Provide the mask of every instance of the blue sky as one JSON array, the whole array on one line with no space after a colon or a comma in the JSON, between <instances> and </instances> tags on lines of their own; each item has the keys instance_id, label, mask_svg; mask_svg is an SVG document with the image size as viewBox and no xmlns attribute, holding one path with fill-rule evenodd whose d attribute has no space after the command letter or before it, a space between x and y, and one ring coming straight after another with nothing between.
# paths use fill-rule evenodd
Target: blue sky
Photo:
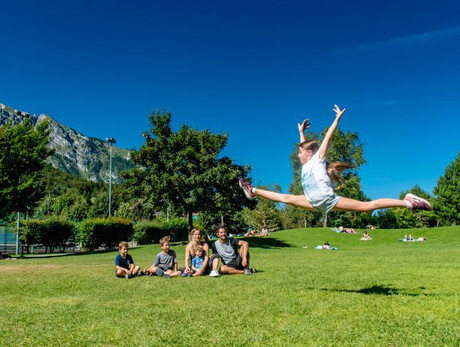
<instances>
[{"instance_id":1,"label":"blue sky","mask_svg":"<svg viewBox=\"0 0 460 347\"><path fill-rule=\"evenodd\" d=\"M229 141L224 153L240 164L248 163L253 167L252 176L256 184L280 184L285 192L293 179L289 156L298 137L297 122L308 116L315 132L329 126L333 119L332 106L336 104L347 109L340 126L343 130L358 131L365 148L366 165L360 168L363 190L370 198L393 197L417 184L430 193L446 166L458 156L460 147L459 122L460 58L460 4L456 1L372 1L328 1L323 4L300 1L176 1L109 1L44 1L5 2L1 8L0 102L35 114L47 113L63 124L92 137L115 137L120 147L138 149L143 143L142 131L149 129L148 116L150 110L165 109L173 114L172 126L176 130L182 125L229 134Z\"/></svg>"}]
</instances>

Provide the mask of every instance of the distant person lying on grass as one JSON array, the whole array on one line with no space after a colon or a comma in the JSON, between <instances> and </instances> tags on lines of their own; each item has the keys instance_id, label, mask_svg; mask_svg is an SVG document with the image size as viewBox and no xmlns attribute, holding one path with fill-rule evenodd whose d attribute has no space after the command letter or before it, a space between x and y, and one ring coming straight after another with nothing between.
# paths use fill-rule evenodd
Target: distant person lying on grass
<instances>
[{"instance_id":1,"label":"distant person lying on grass","mask_svg":"<svg viewBox=\"0 0 460 347\"><path fill-rule=\"evenodd\" d=\"M357 233L354 229L350 228L344 228L343 226L339 226L339 232L342 233L350 233L355 234Z\"/></svg>"},{"instance_id":2,"label":"distant person lying on grass","mask_svg":"<svg viewBox=\"0 0 460 347\"><path fill-rule=\"evenodd\" d=\"M409 242L414 241L414 240L411 234L407 235L406 233L403 240L405 242Z\"/></svg>"},{"instance_id":3,"label":"distant person lying on grass","mask_svg":"<svg viewBox=\"0 0 460 347\"><path fill-rule=\"evenodd\" d=\"M166 236L161 238L159 242L162 250L155 258L154 262L152 266L145 270L145 273L151 276L156 275L161 277L166 278L176 277L181 275L181 271L178 270L178 269L176 252L170 249L170 236Z\"/></svg>"},{"instance_id":4,"label":"distant person lying on grass","mask_svg":"<svg viewBox=\"0 0 460 347\"><path fill-rule=\"evenodd\" d=\"M339 248L337 247L331 247L329 243L329 242L326 241L323 245L319 245L315 247L315 249L332 250L336 250Z\"/></svg>"},{"instance_id":5,"label":"distant person lying on grass","mask_svg":"<svg viewBox=\"0 0 460 347\"><path fill-rule=\"evenodd\" d=\"M128 255L129 246L127 242L123 241L119 243L119 251L120 253L116 256L115 261L115 269L116 267L115 273L117 277L124 278L132 278L133 276L137 276L143 273L139 271L140 267L135 265L133 259L129 253Z\"/></svg>"},{"instance_id":6,"label":"distant person lying on grass","mask_svg":"<svg viewBox=\"0 0 460 347\"><path fill-rule=\"evenodd\" d=\"M369 235L367 231L364 231L363 237L359 240L367 241L368 240L372 240L371 236Z\"/></svg>"},{"instance_id":7,"label":"distant person lying on grass","mask_svg":"<svg viewBox=\"0 0 460 347\"><path fill-rule=\"evenodd\" d=\"M217 234L218 240L212 243L211 246L213 253L209 261L209 266L213 267L210 276L213 277L219 276L218 266L219 262L219 258L222 260L223 264L220 269L221 274L241 274L250 275L255 272L255 269L249 267L249 244L245 241L227 237L227 231L224 226L220 226L217 230ZM238 247L240 248L238 253Z\"/></svg>"},{"instance_id":8,"label":"distant person lying on grass","mask_svg":"<svg viewBox=\"0 0 460 347\"><path fill-rule=\"evenodd\" d=\"M424 237L420 237L416 239L413 238L411 234L407 235L406 233L403 239L400 239L400 241L407 242L425 242L426 240L426 238Z\"/></svg>"}]
</instances>

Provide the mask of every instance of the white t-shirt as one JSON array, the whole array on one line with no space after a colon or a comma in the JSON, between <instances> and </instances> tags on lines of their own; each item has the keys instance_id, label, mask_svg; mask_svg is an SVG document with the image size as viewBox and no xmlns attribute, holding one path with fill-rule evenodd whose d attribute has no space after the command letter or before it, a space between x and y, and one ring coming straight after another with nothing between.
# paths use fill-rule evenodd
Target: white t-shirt
<instances>
[{"instance_id":1,"label":"white t-shirt","mask_svg":"<svg viewBox=\"0 0 460 347\"><path fill-rule=\"evenodd\" d=\"M341 197L336 196L326 169L326 162L324 158L322 159L319 158L319 152L317 151L311 158L311 159L302 166L301 179L302 188L307 199L313 207L322 212L327 212L333 208Z\"/></svg>"}]
</instances>

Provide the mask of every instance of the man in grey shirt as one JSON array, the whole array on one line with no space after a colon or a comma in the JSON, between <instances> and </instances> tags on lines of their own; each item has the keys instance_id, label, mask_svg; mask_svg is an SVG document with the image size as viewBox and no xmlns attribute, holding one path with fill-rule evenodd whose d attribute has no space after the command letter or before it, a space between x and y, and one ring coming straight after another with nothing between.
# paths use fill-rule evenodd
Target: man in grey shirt
<instances>
[{"instance_id":1,"label":"man in grey shirt","mask_svg":"<svg viewBox=\"0 0 460 347\"><path fill-rule=\"evenodd\" d=\"M255 269L249 267L249 244L245 241L227 237L227 231L224 226L220 226L217 230L216 234L219 239L210 245L213 253L209 260L209 265L212 269L210 276L214 277L219 276L218 267L219 258L221 259L223 264L220 269L221 274L241 274L250 275L255 272ZM238 251L238 247L240 247L239 253Z\"/></svg>"}]
</instances>

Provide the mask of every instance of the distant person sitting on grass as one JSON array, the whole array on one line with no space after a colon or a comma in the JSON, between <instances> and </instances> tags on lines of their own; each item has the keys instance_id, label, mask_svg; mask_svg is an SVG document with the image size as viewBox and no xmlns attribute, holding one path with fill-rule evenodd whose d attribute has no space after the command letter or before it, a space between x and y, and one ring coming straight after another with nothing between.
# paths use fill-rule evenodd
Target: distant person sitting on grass
<instances>
[{"instance_id":1,"label":"distant person sitting on grass","mask_svg":"<svg viewBox=\"0 0 460 347\"><path fill-rule=\"evenodd\" d=\"M115 261L115 268L116 268L115 272L117 277L124 278L128 279L142 274L143 273L139 271L140 267L135 265L133 259L129 253L128 255L129 246L127 242L123 241L119 243L119 251L120 253L116 256Z\"/></svg>"},{"instance_id":2,"label":"distant person sitting on grass","mask_svg":"<svg viewBox=\"0 0 460 347\"><path fill-rule=\"evenodd\" d=\"M269 236L269 233L266 227L264 226L261 231L259 235L260 236Z\"/></svg>"},{"instance_id":3,"label":"distant person sitting on grass","mask_svg":"<svg viewBox=\"0 0 460 347\"><path fill-rule=\"evenodd\" d=\"M176 252L170 249L170 236L166 236L161 238L159 243L161 247L162 251L159 253L157 255L152 266L145 270L145 273L151 276L156 275L161 277L166 278L176 277L181 275L181 271L178 270L178 269Z\"/></svg>"},{"instance_id":4,"label":"distant person sitting on grass","mask_svg":"<svg viewBox=\"0 0 460 347\"><path fill-rule=\"evenodd\" d=\"M255 272L255 269L249 267L249 244L245 241L227 237L227 231L224 226L220 226L217 230L216 235L217 233L218 240L212 243L211 246L213 253L209 261L209 266L213 267L210 276L213 277L219 276L218 266L219 258L222 260L223 264L220 269L221 274L241 274L250 275ZM240 247L239 253L238 251L238 247Z\"/></svg>"},{"instance_id":5,"label":"distant person sitting on grass","mask_svg":"<svg viewBox=\"0 0 460 347\"><path fill-rule=\"evenodd\" d=\"M359 240L367 241L368 240L372 240L371 236L369 235L367 231L364 231L363 237Z\"/></svg>"},{"instance_id":6,"label":"distant person sitting on grass","mask_svg":"<svg viewBox=\"0 0 460 347\"><path fill-rule=\"evenodd\" d=\"M182 273L182 277L190 277L199 271L201 272L204 267L205 261L204 249L203 246L199 245L197 247L196 245L194 252L195 256L193 257L191 262L191 266Z\"/></svg>"}]
</instances>

